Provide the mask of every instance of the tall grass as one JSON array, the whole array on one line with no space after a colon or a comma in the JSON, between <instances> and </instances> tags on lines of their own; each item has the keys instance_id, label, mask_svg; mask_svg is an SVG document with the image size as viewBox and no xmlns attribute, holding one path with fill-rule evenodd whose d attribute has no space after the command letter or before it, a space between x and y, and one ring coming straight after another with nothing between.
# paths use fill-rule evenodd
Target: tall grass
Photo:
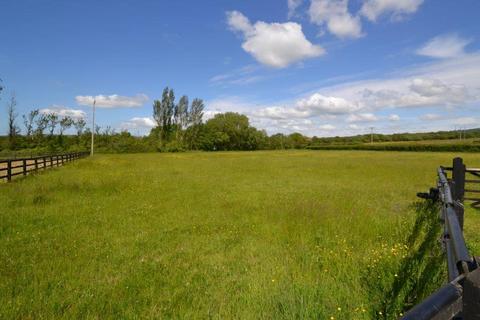
<instances>
[{"instance_id":1,"label":"tall grass","mask_svg":"<svg viewBox=\"0 0 480 320\"><path fill-rule=\"evenodd\" d=\"M394 318L443 282L441 254L433 241L437 234L435 215L425 208L416 205L415 192L426 190L435 183L435 169L439 164L450 164L453 154L439 153L416 153L287 151L273 152L100 155L0 186L0 318L63 318L134 319L138 318L347 319ZM474 250L480 238L471 237L480 221L468 210L466 220L467 234ZM419 277L428 267L437 270L432 276ZM466 164L478 162L478 156L465 155Z\"/></svg>"}]
</instances>

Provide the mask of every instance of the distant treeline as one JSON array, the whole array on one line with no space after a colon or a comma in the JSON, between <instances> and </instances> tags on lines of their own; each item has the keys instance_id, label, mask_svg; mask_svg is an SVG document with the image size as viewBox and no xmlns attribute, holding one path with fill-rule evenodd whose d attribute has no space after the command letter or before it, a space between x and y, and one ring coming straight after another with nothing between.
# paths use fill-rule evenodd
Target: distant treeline
<instances>
[{"instance_id":1,"label":"distant treeline","mask_svg":"<svg viewBox=\"0 0 480 320\"><path fill-rule=\"evenodd\" d=\"M366 134L342 137L325 137L323 138L313 137L310 144L314 146L321 145L350 145L370 143L372 139L375 142L389 142L412 141L439 140L469 139L474 138L480 138L480 128L472 129L457 131L439 131L435 132L413 133L376 134Z\"/></svg>"},{"instance_id":2,"label":"distant treeline","mask_svg":"<svg viewBox=\"0 0 480 320\"><path fill-rule=\"evenodd\" d=\"M163 90L161 98L153 102L153 115L156 125L147 136L141 137L133 136L127 131L117 132L110 127L102 128L98 126L95 129L95 148L97 152L106 153L151 152L175 152L191 150L217 151L232 150L304 149L390 150L395 151L457 151L480 152L480 143L424 144L400 144L394 143L402 141L447 140L458 139L460 134L456 131L447 131L423 133L406 133L385 135L381 134L369 134L346 137L310 138L299 133L285 134L278 133L270 136L264 131L251 126L247 116L231 112L217 114L211 119L204 121L204 104L202 99L195 98L190 104L188 96L183 96L176 102L174 90L168 87ZM83 118L73 118L53 112L43 114L37 108L22 116L23 124L22 128L17 124L16 99L13 95L7 103L8 136L0 136L0 156L7 156L13 154L40 154L87 150L90 146L91 132ZM470 129L461 132L462 139L480 138L480 129ZM66 134L70 128L75 130L76 135ZM393 142L379 144L376 142ZM376 143L370 144L371 139Z\"/></svg>"},{"instance_id":3,"label":"distant treeline","mask_svg":"<svg viewBox=\"0 0 480 320\"><path fill-rule=\"evenodd\" d=\"M368 144L346 145L310 145L305 148L315 150L360 150L383 151L399 151L422 152L480 152L480 141L475 144L464 144L460 143L456 144L434 144L436 143L428 144Z\"/></svg>"}]
</instances>

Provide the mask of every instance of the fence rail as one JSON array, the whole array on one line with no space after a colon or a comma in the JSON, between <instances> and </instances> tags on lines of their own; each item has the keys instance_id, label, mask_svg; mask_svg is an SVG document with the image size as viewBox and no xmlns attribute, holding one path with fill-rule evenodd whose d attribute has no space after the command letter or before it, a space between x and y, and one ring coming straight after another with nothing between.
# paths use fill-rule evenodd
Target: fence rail
<instances>
[{"instance_id":1,"label":"fence rail","mask_svg":"<svg viewBox=\"0 0 480 320\"><path fill-rule=\"evenodd\" d=\"M421 320L433 319L438 320L461 319L480 319L480 259L469 254L463 234L464 218L464 202L468 200L475 209L480 207L480 198L475 197L474 194L480 193L480 190L464 187L467 185L480 183L480 173L480 169L474 168L466 168L461 158L454 158L452 167L439 167L437 171L438 179L436 188L431 188L429 193L419 193L418 196L425 199L429 199L439 204L439 215L444 227L443 234L441 238L446 254L448 273L448 283L419 304L406 313L402 319ZM452 174L448 178L448 172ZM469 179L465 179L468 174Z\"/></svg>"},{"instance_id":2,"label":"fence rail","mask_svg":"<svg viewBox=\"0 0 480 320\"><path fill-rule=\"evenodd\" d=\"M11 181L13 177L22 175L25 176L29 173L49 168L62 166L66 163L88 156L89 152L74 152L76 153L71 153L25 158L20 158L0 160L0 181L3 180Z\"/></svg>"}]
</instances>

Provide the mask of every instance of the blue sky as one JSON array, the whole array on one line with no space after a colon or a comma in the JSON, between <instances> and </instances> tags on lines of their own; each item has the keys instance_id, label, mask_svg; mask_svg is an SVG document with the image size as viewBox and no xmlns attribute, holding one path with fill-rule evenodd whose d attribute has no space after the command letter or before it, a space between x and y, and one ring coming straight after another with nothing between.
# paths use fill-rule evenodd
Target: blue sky
<instances>
[{"instance_id":1,"label":"blue sky","mask_svg":"<svg viewBox=\"0 0 480 320\"><path fill-rule=\"evenodd\" d=\"M98 101L98 124L143 135L152 126L151 107L153 99L159 98L165 86L174 87L177 97L184 94L205 99L207 118L219 112L234 111L247 114L254 125L271 133L278 132L323 136L359 134L369 132L371 127L380 133L480 127L480 2L476 0L341 0L183 1L90 1L4 0L0 12L0 77L6 87L0 101L3 109L12 91L17 97L19 115L34 108L90 119L92 97ZM0 121L0 132L6 133L6 120L4 111Z\"/></svg>"}]
</instances>

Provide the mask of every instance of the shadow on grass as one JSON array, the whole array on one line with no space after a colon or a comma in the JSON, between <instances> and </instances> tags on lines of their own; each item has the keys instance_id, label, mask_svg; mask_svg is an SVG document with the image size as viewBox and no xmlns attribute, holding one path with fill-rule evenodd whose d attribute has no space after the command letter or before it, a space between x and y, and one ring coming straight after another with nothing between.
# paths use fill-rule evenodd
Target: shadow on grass
<instances>
[{"instance_id":1,"label":"shadow on grass","mask_svg":"<svg viewBox=\"0 0 480 320\"><path fill-rule=\"evenodd\" d=\"M379 298L372 318L385 319L397 319L400 315L420 302L443 284L446 276L446 264L441 245L439 241L442 231L442 227L438 217L438 208L435 204L426 201L413 203L416 213L416 219L412 229L405 239L405 244L411 249L408 255L401 261L400 265L391 263L380 267L385 269L378 273L384 275L384 280L373 285L371 280L368 285L374 296ZM392 273L396 275L390 281Z\"/></svg>"}]
</instances>

